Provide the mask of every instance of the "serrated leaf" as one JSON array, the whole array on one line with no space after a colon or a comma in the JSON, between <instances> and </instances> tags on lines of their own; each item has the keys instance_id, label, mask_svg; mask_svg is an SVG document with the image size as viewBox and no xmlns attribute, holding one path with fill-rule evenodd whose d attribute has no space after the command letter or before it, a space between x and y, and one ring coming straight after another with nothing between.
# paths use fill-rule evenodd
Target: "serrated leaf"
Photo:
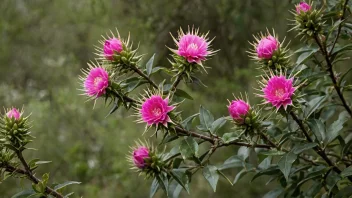
<instances>
[{"instance_id":1,"label":"serrated leaf","mask_svg":"<svg viewBox=\"0 0 352 198\"><path fill-rule=\"evenodd\" d=\"M153 65L155 54L153 54L153 55L148 61L146 65L147 76L151 76L150 75L152 71Z\"/></svg>"},{"instance_id":2,"label":"serrated leaf","mask_svg":"<svg viewBox=\"0 0 352 198\"><path fill-rule=\"evenodd\" d=\"M73 181L69 181L65 182L61 184L56 185L54 188L54 190L58 190L70 185L77 184L81 184L81 182Z\"/></svg>"},{"instance_id":3,"label":"serrated leaf","mask_svg":"<svg viewBox=\"0 0 352 198\"><path fill-rule=\"evenodd\" d=\"M227 120L223 117L222 117L218 119L213 122L210 129L210 132L214 134L225 124Z\"/></svg>"},{"instance_id":4,"label":"serrated leaf","mask_svg":"<svg viewBox=\"0 0 352 198\"><path fill-rule=\"evenodd\" d=\"M320 96L318 97L317 97L309 101L306 108L304 109L305 115L306 119L307 118L319 108L321 104L325 101L326 97L327 96Z\"/></svg>"},{"instance_id":5,"label":"serrated leaf","mask_svg":"<svg viewBox=\"0 0 352 198\"><path fill-rule=\"evenodd\" d=\"M181 122L182 127L186 129L186 130L190 130L191 128L192 122L195 117L199 115L199 113L195 113L197 114L192 115Z\"/></svg>"},{"instance_id":6,"label":"serrated leaf","mask_svg":"<svg viewBox=\"0 0 352 198\"><path fill-rule=\"evenodd\" d=\"M176 89L175 95L179 97L186 98L186 99L193 100L192 96L191 96L186 92L180 89Z\"/></svg>"},{"instance_id":7,"label":"serrated leaf","mask_svg":"<svg viewBox=\"0 0 352 198\"><path fill-rule=\"evenodd\" d=\"M325 139L324 142L326 145L333 141L339 134L340 132L343 128L344 123L349 119L349 116L347 112L345 111L344 111L340 113L338 119L331 124L327 130L327 134Z\"/></svg>"},{"instance_id":8,"label":"serrated leaf","mask_svg":"<svg viewBox=\"0 0 352 198\"><path fill-rule=\"evenodd\" d=\"M214 192L216 192L216 187L219 179L219 175L217 171L218 170L217 167L210 165L206 165L208 166L204 167L203 171L203 175L207 181L208 181Z\"/></svg>"},{"instance_id":9,"label":"serrated leaf","mask_svg":"<svg viewBox=\"0 0 352 198\"><path fill-rule=\"evenodd\" d=\"M323 122L321 120L317 119L311 119L307 121L308 125L315 136L319 142L320 142L324 140L326 135L325 134L325 126Z\"/></svg>"},{"instance_id":10,"label":"serrated leaf","mask_svg":"<svg viewBox=\"0 0 352 198\"><path fill-rule=\"evenodd\" d=\"M292 149L294 154L298 155L303 152L307 150L311 149L317 146L319 144L315 143L305 143L307 144L294 145L296 146Z\"/></svg>"},{"instance_id":11,"label":"serrated leaf","mask_svg":"<svg viewBox=\"0 0 352 198\"><path fill-rule=\"evenodd\" d=\"M214 117L213 116L210 112L210 111L206 109L202 106L200 106L200 110L199 114L200 120L200 124L207 129L210 130L211 126L214 121Z\"/></svg>"},{"instance_id":12,"label":"serrated leaf","mask_svg":"<svg viewBox=\"0 0 352 198\"><path fill-rule=\"evenodd\" d=\"M297 155L292 152L290 152L282 156L278 162L278 165L281 171L284 175L287 181L288 181L288 177L290 173L293 162L297 159Z\"/></svg>"},{"instance_id":13,"label":"serrated leaf","mask_svg":"<svg viewBox=\"0 0 352 198\"><path fill-rule=\"evenodd\" d=\"M180 145L180 152L183 158L186 159L191 159L195 156L196 157L198 157L198 150L199 150L197 142L191 137L188 137L183 140L182 141Z\"/></svg>"}]
</instances>

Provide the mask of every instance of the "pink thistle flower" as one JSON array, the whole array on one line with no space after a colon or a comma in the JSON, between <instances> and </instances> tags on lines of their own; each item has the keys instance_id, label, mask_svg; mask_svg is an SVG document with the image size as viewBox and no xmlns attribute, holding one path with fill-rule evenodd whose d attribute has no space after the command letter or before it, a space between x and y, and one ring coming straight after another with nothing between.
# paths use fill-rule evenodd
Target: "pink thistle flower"
<instances>
[{"instance_id":1,"label":"pink thistle flower","mask_svg":"<svg viewBox=\"0 0 352 198\"><path fill-rule=\"evenodd\" d=\"M236 121L243 123L244 120L243 120L246 115L247 115L250 108L249 104L244 101L240 99L236 100L232 100L229 106L228 105L228 110L231 117Z\"/></svg>"},{"instance_id":2,"label":"pink thistle flower","mask_svg":"<svg viewBox=\"0 0 352 198\"><path fill-rule=\"evenodd\" d=\"M160 95L152 95L144 101L141 106L140 112L142 121L146 122L148 126L154 124L158 125L160 123L167 127L167 123L172 121L168 115L168 113L172 111L172 110L176 108L174 106L170 106L168 105L169 99L167 98L163 99Z\"/></svg>"},{"instance_id":3,"label":"pink thistle flower","mask_svg":"<svg viewBox=\"0 0 352 198\"><path fill-rule=\"evenodd\" d=\"M293 96L294 92L296 89L293 85L293 78L287 79L285 76L282 75L278 76L272 76L267 82L265 86L262 90L264 94L263 96L266 102L266 103L270 103L278 109L282 106L286 109L288 105L292 105L292 94Z\"/></svg>"},{"instance_id":4,"label":"pink thistle flower","mask_svg":"<svg viewBox=\"0 0 352 198\"><path fill-rule=\"evenodd\" d=\"M87 75L85 79L83 79L84 83L84 90L86 94L87 95L91 97L99 97L104 94L106 93L106 89L109 85L109 75L107 71L104 68L100 67L94 67L89 71L88 70Z\"/></svg>"},{"instance_id":5,"label":"pink thistle flower","mask_svg":"<svg viewBox=\"0 0 352 198\"><path fill-rule=\"evenodd\" d=\"M150 158L149 153L149 149L147 147L143 146L140 146L133 150L133 157L132 155L134 165L140 169L142 169L146 166L146 162L145 160Z\"/></svg>"},{"instance_id":6,"label":"pink thistle flower","mask_svg":"<svg viewBox=\"0 0 352 198\"><path fill-rule=\"evenodd\" d=\"M21 114L18 109L14 108L11 109L11 110L6 113L6 116L11 119L12 118L14 118L16 120L20 119L21 115Z\"/></svg>"},{"instance_id":7,"label":"pink thistle flower","mask_svg":"<svg viewBox=\"0 0 352 198\"><path fill-rule=\"evenodd\" d=\"M173 37L174 40L178 48L177 50L172 50L172 51L180 56L184 57L189 63L194 63L201 64L201 60L202 61L206 60L207 57L212 55L216 52L210 50L209 48L212 41L208 41L207 34L203 35L198 35L199 29L194 30L192 27L192 30L187 30L189 31L185 34L180 28L179 35L179 36L177 40Z\"/></svg>"},{"instance_id":8,"label":"pink thistle flower","mask_svg":"<svg viewBox=\"0 0 352 198\"><path fill-rule=\"evenodd\" d=\"M269 59L271 59L274 53L280 46L280 45L277 39L274 37L270 35L267 36L262 38L258 43L256 47L256 50L258 58Z\"/></svg>"},{"instance_id":9,"label":"pink thistle flower","mask_svg":"<svg viewBox=\"0 0 352 198\"><path fill-rule=\"evenodd\" d=\"M109 60L113 60L113 56L115 52L120 53L123 49L122 43L119 39L115 38L111 38L105 41L103 50L105 58Z\"/></svg>"},{"instance_id":10,"label":"pink thistle flower","mask_svg":"<svg viewBox=\"0 0 352 198\"><path fill-rule=\"evenodd\" d=\"M300 14L301 12L305 12L304 13L309 11L310 9L311 11L311 5L307 4L309 3L304 2L300 2L300 3L296 5L296 10L297 14Z\"/></svg>"}]
</instances>

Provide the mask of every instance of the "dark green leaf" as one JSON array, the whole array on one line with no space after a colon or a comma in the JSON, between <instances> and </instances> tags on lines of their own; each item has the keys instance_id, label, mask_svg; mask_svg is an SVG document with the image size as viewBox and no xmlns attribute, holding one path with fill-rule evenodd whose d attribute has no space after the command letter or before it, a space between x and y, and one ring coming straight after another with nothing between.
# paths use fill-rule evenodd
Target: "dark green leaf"
<instances>
[{"instance_id":1,"label":"dark green leaf","mask_svg":"<svg viewBox=\"0 0 352 198\"><path fill-rule=\"evenodd\" d=\"M183 158L186 159L191 159L195 156L196 157L198 157L198 145L196 141L191 137L188 137L183 140L182 141L180 145L180 152Z\"/></svg>"},{"instance_id":2,"label":"dark green leaf","mask_svg":"<svg viewBox=\"0 0 352 198\"><path fill-rule=\"evenodd\" d=\"M192 96L191 96L186 92L180 89L176 89L175 95L179 97L180 97L188 99L193 100Z\"/></svg>"},{"instance_id":3,"label":"dark green leaf","mask_svg":"<svg viewBox=\"0 0 352 198\"><path fill-rule=\"evenodd\" d=\"M174 180L170 182L168 191L169 191L168 193L170 198L178 198L182 190L182 186L177 183L178 182Z\"/></svg>"},{"instance_id":4,"label":"dark green leaf","mask_svg":"<svg viewBox=\"0 0 352 198\"><path fill-rule=\"evenodd\" d=\"M146 65L147 76L149 76L151 74L154 60L155 54L153 54L153 55L148 61Z\"/></svg>"},{"instance_id":5,"label":"dark green leaf","mask_svg":"<svg viewBox=\"0 0 352 198\"><path fill-rule=\"evenodd\" d=\"M237 183L244 175L248 173L249 172L245 169L242 169L241 171L237 173L233 182L233 184Z\"/></svg>"},{"instance_id":6,"label":"dark green leaf","mask_svg":"<svg viewBox=\"0 0 352 198\"><path fill-rule=\"evenodd\" d=\"M156 178L159 185L164 191L168 197L168 179L166 175L162 174L158 174L154 177Z\"/></svg>"},{"instance_id":7,"label":"dark green leaf","mask_svg":"<svg viewBox=\"0 0 352 198\"><path fill-rule=\"evenodd\" d=\"M158 190L159 188L159 184L157 179L155 177L151 185L150 193L149 197L152 198Z\"/></svg>"},{"instance_id":8,"label":"dark green leaf","mask_svg":"<svg viewBox=\"0 0 352 198\"><path fill-rule=\"evenodd\" d=\"M203 175L205 178L209 183L214 191L215 193L216 191L216 187L219 179L219 175L217 171L218 170L217 167L211 165L207 165L209 166L204 167L203 171Z\"/></svg>"},{"instance_id":9,"label":"dark green leaf","mask_svg":"<svg viewBox=\"0 0 352 198\"><path fill-rule=\"evenodd\" d=\"M327 96L320 96L318 97L317 97L313 99L308 102L307 106L304 111L305 113L305 117L307 117L307 118L319 108L321 104L325 101L326 97Z\"/></svg>"},{"instance_id":10,"label":"dark green leaf","mask_svg":"<svg viewBox=\"0 0 352 198\"><path fill-rule=\"evenodd\" d=\"M293 149L293 153L297 155L298 155L303 152L312 148L313 148L319 144L316 143L308 143L304 144L296 145L295 146Z\"/></svg>"},{"instance_id":11,"label":"dark green leaf","mask_svg":"<svg viewBox=\"0 0 352 198\"><path fill-rule=\"evenodd\" d=\"M181 122L181 124L183 127L184 128L187 130L190 130L191 128L192 122L195 117L199 115L199 113L197 113L187 118Z\"/></svg>"},{"instance_id":12,"label":"dark green leaf","mask_svg":"<svg viewBox=\"0 0 352 198\"><path fill-rule=\"evenodd\" d=\"M324 140L326 136L325 131L325 126L323 122L321 120L317 119L311 119L307 121L308 124L313 133L319 142L323 141Z\"/></svg>"},{"instance_id":13,"label":"dark green leaf","mask_svg":"<svg viewBox=\"0 0 352 198\"><path fill-rule=\"evenodd\" d=\"M271 191L270 191L263 196L263 198L276 198L280 196L280 195L283 191L283 189L279 188L280 189L275 189Z\"/></svg>"},{"instance_id":14,"label":"dark green leaf","mask_svg":"<svg viewBox=\"0 0 352 198\"><path fill-rule=\"evenodd\" d=\"M335 198L346 198L351 196L352 194L352 186L346 186L346 187L340 190L339 191L336 195Z\"/></svg>"},{"instance_id":15,"label":"dark green leaf","mask_svg":"<svg viewBox=\"0 0 352 198\"><path fill-rule=\"evenodd\" d=\"M352 166L350 166L348 167L341 172L341 176L343 177L352 176Z\"/></svg>"},{"instance_id":16,"label":"dark green leaf","mask_svg":"<svg viewBox=\"0 0 352 198\"><path fill-rule=\"evenodd\" d=\"M221 170L237 167L243 167L243 162L242 158L238 157L240 156L235 155L233 156L232 156L225 161L223 165L219 166L218 169Z\"/></svg>"},{"instance_id":17,"label":"dark green leaf","mask_svg":"<svg viewBox=\"0 0 352 198\"><path fill-rule=\"evenodd\" d=\"M278 165L281 171L284 175L287 181L290 173L293 162L297 159L297 155L292 152L290 152L282 156L280 160L278 161Z\"/></svg>"},{"instance_id":18,"label":"dark green leaf","mask_svg":"<svg viewBox=\"0 0 352 198\"><path fill-rule=\"evenodd\" d=\"M219 129L225 124L227 120L223 117L222 117L218 119L213 122L211 126L210 131L211 133L215 134L218 130Z\"/></svg>"},{"instance_id":19,"label":"dark green leaf","mask_svg":"<svg viewBox=\"0 0 352 198\"><path fill-rule=\"evenodd\" d=\"M54 190L58 190L63 188L69 185L77 184L81 184L81 182L73 181L68 181L66 182L65 182L61 184L55 186L54 189Z\"/></svg>"},{"instance_id":20,"label":"dark green leaf","mask_svg":"<svg viewBox=\"0 0 352 198\"><path fill-rule=\"evenodd\" d=\"M262 170L255 174L251 181L252 182L257 178L263 175L279 175L281 172L278 166L274 166L267 169L263 170Z\"/></svg>"},{"instance_id":21,"label":"dark green leaf","mask_svg":"<svg viewBox=\"0 0 352 198\"><path fill-rule=\"evenodd\" d=\"M259 169L262 170L267 169L269 168L271 164L272 158L270 155L269 157L265 158L258 166Z\"/></svg>"},{"instance_id":22,"label":"dark green leaf","mask_svg":"<svg viewBox=\"0 0 352 198\"><path fill-rule=\"evenodd\" d=\"M340 132L343 128L344 123L349 119L349 116L347 112L345 111L344 111L340 113L338 119L331 124L327 130L327 135L325 141L324 139L325 144L329 144L331 142L338 136Z\"/></svg>"},{"instance_id":23,"label":"dark green leaf","mask_svg":"<svg viewBox=\"0 0 352 198\"><path fill-rule=\"evenodd\" d=\"M312 56L314 56L312 55L318 51L318 48L314 48L316 49L313 49L310 51L302 53L298 58L296 62L297 65L299 65L306 61L308 59Z\"/></svg>"},{"instance_id":24,"label":"dark green leaf","mask_svg":"<svg viewBox=\"0 0 352 198\"><path fill-rule=\"evenodd\" d=\"M210 130L211 126L214 121L214 117L213 116L210 112L210 111L206 109L202 106L200 106L200 115L199 113L200 120L200 124L207 129Z\"/></svg>"},{"instance_id":25,"label":"dark green leaf","mask_svg":"<svg viewBox=\"0 0 352 198\"><path fill-rule=\"evenodd\" d=\"M170 174L175 181L179 184L189 193L188 183L188 179L187 176L184 171L180 171L174 170L170 172Z\"/></svg>"}]
</instances>

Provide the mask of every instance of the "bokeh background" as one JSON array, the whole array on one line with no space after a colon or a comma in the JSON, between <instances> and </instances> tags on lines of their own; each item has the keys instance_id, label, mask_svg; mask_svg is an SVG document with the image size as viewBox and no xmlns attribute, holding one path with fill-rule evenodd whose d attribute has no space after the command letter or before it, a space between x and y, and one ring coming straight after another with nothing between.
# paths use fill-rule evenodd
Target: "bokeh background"
<instances>
[{"instance_id":1,"label":"bokeh background","mask_svg":"<svg viewBox=\"0 0 352 198\"><path fill-rule=\"evenodd\" d=\"M288 10L292 9L297 1L279 0L90 0L0 0L0 106L9 107L13 106L25 108L26 112L32 112L34 142L30 146L39 151L25 151L26 159L37 158L54 162L41 166L38 170L38 175L50 172L50 183L61 183L68 180L81 181L82 185L72 186L68 190L75 191L74 197L148 197L150 181L130 170L126 155L136 139L141 137L145 125L134 123L135 118L131 117L131 113L121 109L112 115L107 117L109 110L103 103L98 101L93 110L93 102L85 102L86 98L80 95L78 78L81 69L87 67L87 62L94 59L94 45L99 45L98 40L111 29L117 28L123 37L127 37L129 31L135 44L140 44L139 54L145 54L144 63L156 52L156 65L170 66L167 60L169 52L166 46L175 47L169 33L175 35L179 28L187 29L187 25L199 27L201 32L209 32L210 37L216 37L213 43L213 49L222 49L204 65L211 67L207 73L199 76L208 87L180 85L191 93L195 100L183 103L183 116L197 113L200 103L210 110L217 116L227 115L227 99L232 99L232 93L248 92L251 102L259 101L253 95L253 87L256 87L256 76L259 72L246 53L250 46L248 42L253 40L252 34L274 28L281 38L286 37L291 41L290 49L297 49L299 40L293 32L287 32L290 28L288 19L292 17ZM183 192L181 197L261 197L275 186L265 184L268 179L264 177L250 184L251 175L247 175L233 187L221 178L216 193L213 193L205 179L199 174L192 180L190 196ZM6 198L29 186L29 182L9 179L0 184L0 198ZM217 152L212 161L214 164L236 152L236 148L232 147ZM160 75L153 78L159 82L165 77ZM233 176L240 170L232 170L227 173ZM156 197L165 197L160 191ZM152 134L145 134L146 139Z\"/></svg>"}]
</instances>

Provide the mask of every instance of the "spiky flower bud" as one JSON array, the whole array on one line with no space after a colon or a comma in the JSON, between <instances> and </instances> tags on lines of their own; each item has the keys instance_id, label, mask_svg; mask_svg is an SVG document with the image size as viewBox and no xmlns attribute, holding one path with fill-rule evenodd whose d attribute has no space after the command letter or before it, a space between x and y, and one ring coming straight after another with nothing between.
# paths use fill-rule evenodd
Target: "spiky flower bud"
<instances>
[{"instance_id":1,"label":"spiky flower bud","mask_svg":"<svg viewBox=\"0 0 352 198\"><path fill-rule=\"evenodd\" d=\"M1 143L11 148L11 149L15 149L19 150L23 149L26 144L30 142L33 137L30 134L30 130L29 132L30 127L28 123L28 117L22 117L23 111L19 113L18 109L14 108L6 112L6 115L5 113L0 120L0 143Z\"/></svg>"},{"instance_id":2,"label":"spiky flower bud","mask_svg":"<svg viewBox=\"0 0 352 198\"><path fill-rule=\"evenodd\" d=\"M300 36L303 38L308 39L318 35L322 33L323 29L324 22L322 18L323 16L322 11L324 10L320 9L320 10L313 9L313 5L305 2L302 2L297 5L296 6L296 10L292 10L291 12L294 16L295 18L294 23L294 27L290 30L295 30L298 32L298 36Z\"/></svg>"},{"instance_id":3,"label":"spiky flower bud","mask_svg":"<svg viewBox=\"0 0 352 198\"><path fill-rule=\"evenodd\" d=\"M267 69L275 71L279 71L286 68L290 67L288 51L287 46L284 46L284 40L280 43L277 36L274 31L272 35L268 30L267 34L260 33L258 36L254 36L256 42L250 44L254 47L248 52L250 55L250 57L258 63L261 69Z\"/></svg>"},{"instance_id":4,"label":"spiky flower bud","mask_svg":"<svg viewBox=\"0 0 352 198\"><path fill-rule=\"evenodd\" d=\"M150 143L145 143L141 141L137 141L135 146L131 148L131 152L129 156L127 156L127 160L131 163L131 169L133 169L141 173L145 173L148 178L150 177L154 177L162 172L166 165L165 164L162 158L162 154L158 154L156 149L151 145L148 144Z\"/></svg>"},{"instance_id":5,"label":"spiky flower bud","mask_svg":"<svg viewBox=\"0 0 352 198\"><path fill-rule=\"evenodd\" d=\"M111 31L111 36L108 35L108 38L103 37L103 40L99 41L104 48L97 47L96 50L98 51L97 55L101 58L99 58L102 62L106 62L107 59L109 65L110 63L112 69L121 73L134 72L138 66L138 61L139 63L142 57L137 55L137 49L133 49L133 45L130 41L130 36L125 40L121 38L119 33L117 30L117 38Z\"/></svg>"}]
</instances>

